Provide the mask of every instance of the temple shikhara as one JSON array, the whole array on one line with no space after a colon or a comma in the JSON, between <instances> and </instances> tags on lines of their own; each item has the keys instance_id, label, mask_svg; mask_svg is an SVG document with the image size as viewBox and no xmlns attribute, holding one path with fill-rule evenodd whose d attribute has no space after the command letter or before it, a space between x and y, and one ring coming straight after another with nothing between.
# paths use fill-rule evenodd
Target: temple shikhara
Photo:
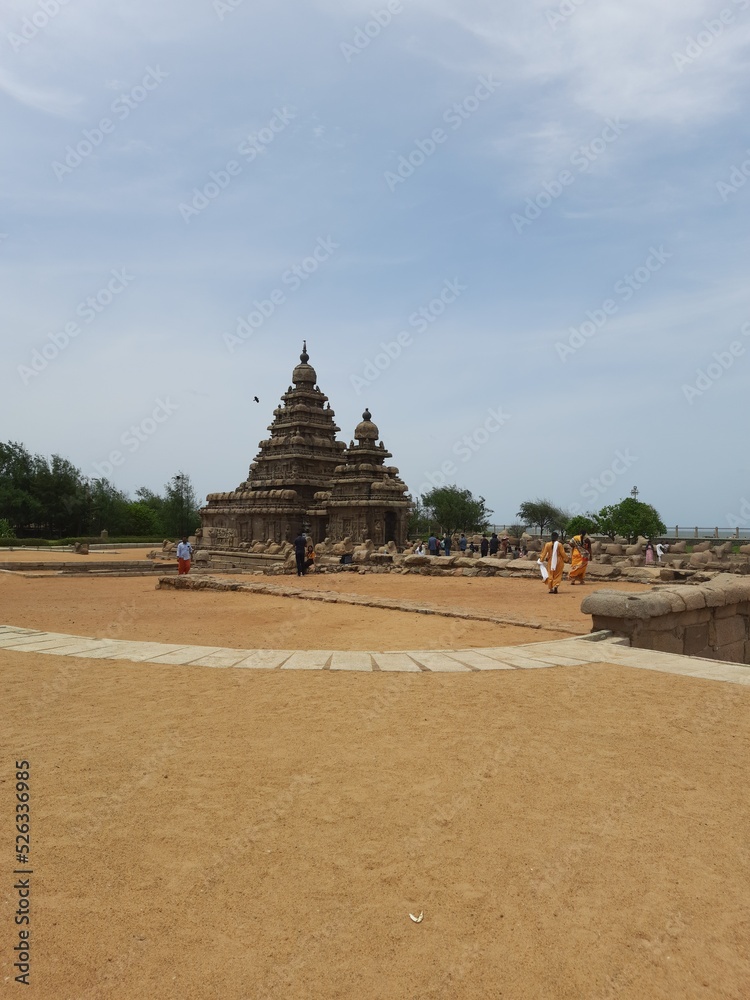
<instances>
[{"instance_id":1,"label":"temple shikhara","mask_svg":"<svg viewBox=\"0 0 750 1000\"><path fill-rule=\"evenodd\" d=\"M354 544L370 540L377 546L392 541L400 548L405 545L410 505L405 484L399 477L397 468L386 463L392 456L378 440L380 432L366 409L348 447L336 438L339 429L327 396L321 391L304 342L300 362L293 370L292 383L273 412L269 438L259 442L259 452L250 466L247 479L232 492L208 494L206 506L201 510L203 545L215 550L245 548L256 542L290 542L303 528L316 544L327 539L334 541L350 538Z\"/></svg>"}]
</instances>

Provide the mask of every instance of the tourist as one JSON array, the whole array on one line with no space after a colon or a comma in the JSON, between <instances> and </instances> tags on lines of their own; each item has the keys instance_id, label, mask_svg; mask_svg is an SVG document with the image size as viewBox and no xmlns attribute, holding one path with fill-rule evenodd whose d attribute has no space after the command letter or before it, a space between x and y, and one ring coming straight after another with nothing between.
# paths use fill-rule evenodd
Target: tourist
<instances>
[{"instance_id":1,"label":"tourist","mask_svg":"<svg viewBox=\"0 0 750 1000\"><path fill-rule=\"evenodd\" d=\"M492 556L497 556L499 545L499 540L497 534L493 532L490 539L489 546L489 554Z\"/></svg>"},{"instance_id":2,"label":"tourist","mask_svg":"<svg viewBox=\"0 0 750 1000\"><path fill-rule=\"evenodd\" d=\"M510 539L508 535L504 535L501 541L501 551L503 557L507 556L508 551L510 546Z\"/></svg>"},{"instance_id":3,"label":"tourist","mask_svg":"<svg viewBox=\"0 0 750 1000\"><path fill-rule=\"evenodd\" d=\"M482 557L488 556L489 547L489 543L486 535L483 535L481 539L480 546L480 553Z\"/></svg>"},{"instance_id":4,"label":"tourist","mask_svg":"<svg viewBox=\"0 0 750 1000\"><path fill-rule=\"evenodd\" d=\"M177 545L176 553L178 561L178 575L188 574L191 566L192 548L188 541L187 536L183 536L181 541Z\"/></svg>"},{"instance_id":5,"label":"tourist","mask_svg":"<svg viewBox=\"0 0 750 1000\"><path fill-rule=\"evenodd\" d=\"M549 594L557 594L559 585L562 581L563 568L566 561L564 548L557 532L552 532L550 541L545 544L542 550L538 561L542 574L542 578L547 584Z\"/></svg>"},{"instance_id":6,"label":"tourist","mask_svg":"<svg viewBox=\"0 0 750 1000\"><path fill-rule=\"evenodd\" d=\"M473 555L476 553L476 546L472 538L469 548L470 553Z\"/></svg>"},{"instance_id":7,"label":"tourist","mask_svg":"<svg viewBox=\"0 0 750 1000\"><path fill-rule=\"evenodd\" d=\"M307 540L303 529L300 529L300 532L293 542L295 554L297 573L298 577L303 576L306 570L306 556Z\"/></svg>"},{"instance_id":8,"label":"tourist","mask_svg":"<svg viewBox=\"0 0 750 1000\"><path fill-rule=\"evenodd\" d=\"M571 538L571 568L569 574L569 581L573 586L577 583L583 585L590 557L590 550L586 543L589 541L586 530Z\"/></svg>"},{"instance_id":9,"label":"tourist","mask_svg":"<svg viewBox=\"0 0 750 1000\"><path fill-rule=\"evenodd\" d=\"M418 555L425 555L425 550L423 542L420 539L415 545L413 554Z\"/></svg>"},{"instance_id":10,"label":"tourist","mask_svg":"<svg viewBox=\"0 0 750 1000\"><path fill-rule=\"evenodd\" d=\"M447 531L443 540L443 545L445 552L446 556L450 556L451 544L452 540L450 535Z\"/></svg>"},{"instance_id":11,"label":"tourist","mask_svg":"<svg viewBox=\"0 0 750 1000\"><path fill-rule=\"evenodd\" d=\"M658 542L655 548L658 563L662 563L662 556L667 552L669 548L669 544Z\"/></svg>"},{"instance_id":12,"label":"tourist","mask_svg":"<svg viewBox=\"0 0 750 1000\"><path fill-rule=\"evenodd\" d=\"M437 555L438 543L436 536L432 532L428 539L428 552L431 557Z\"/></svg>"},{"instance_id":13,"label":"tourist","mask_svg":"<svg viewBox=\"0 0 750 1000\"><path fill-rule=\"evenodd\" d=\"M459 549L462 555L465 555L467 547L467 540L465 535L462 531L459 541Z\"/></svg>"},{"instance_id":14,"label":"tourist","mask_svg":"<svg viewBox=\"0 0 750 1000\"><path fill-rule=\"evenodd\" d=\"M307 549L305 563L305 570L314 569L315 555L314 549L312 544L308 544Z\"/></svg>"},{"instance_id":15,"label":"tourist","mask_svg":"<svg viewBox=\"0 0 750 1000\"><path fill-rule=\"evenodd\" d=\"M654 548L651 539L648 539L645 550L645 565L652 565L654 561Z\"/></svg>"}]
</instances>

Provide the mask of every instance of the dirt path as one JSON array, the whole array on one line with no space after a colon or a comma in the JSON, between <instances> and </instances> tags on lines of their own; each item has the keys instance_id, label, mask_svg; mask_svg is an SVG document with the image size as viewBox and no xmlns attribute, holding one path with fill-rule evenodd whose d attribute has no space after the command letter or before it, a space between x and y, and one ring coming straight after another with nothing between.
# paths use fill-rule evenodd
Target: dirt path
<instances>
[{"instance_id":1,"label":"dirt path","mask_svg":"<svg viewBox=\"0 0 750 1000\"><path fill-rule=\"evenodd\" d=\"M76 635L245 648L373 650L454 648L459 647L510 645L567 637L568 633L553 629L537 630L394 611L327 604L251 594L156 590L153 578L50 577L30 579L0 573L0 604L3 623ZM399 590L433 597L432 579L414 578L419 586ZM513 584L529 585L525 580L486 581L491 584L505 584L509 595ZM574 611L582 632L590 630L590 620ZM319 577L320 582L336 582L336 577ZM445 599L438 587L438 604ZM351 593L355 591L358 580L353 580ZM540 600L554 600L541 593ZM521 606L533 608L528 601Z\"/></svg>"},{"instance_id":2,"label":"dirt path","mask_svg":"<svg viewBox=\"0 0 750 1000\"><path fill-rule=\"evenodd\" d=\"M22 994L30 1000L140 1000L148 998L247 1000L495 1000L746 1000L750 993L747 941L750 809L745 787L750 760L750 691L736 686L608 666L458 675L316 674L161 667L5 652L0 654L1 733L0 844L12 846L13 761L20 755L31 760L32 984ZM8 981L15 931L7 901L0 974ZM14 895L7 874L2 897Z\"/></svg>"}]
</instances>

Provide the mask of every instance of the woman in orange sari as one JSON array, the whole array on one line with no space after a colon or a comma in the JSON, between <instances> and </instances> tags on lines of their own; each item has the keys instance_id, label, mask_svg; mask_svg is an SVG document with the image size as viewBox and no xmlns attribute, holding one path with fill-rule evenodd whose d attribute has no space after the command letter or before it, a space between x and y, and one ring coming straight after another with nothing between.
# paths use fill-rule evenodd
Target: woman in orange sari
<instances>
[{"instance_id":1,"label":"woman in orange sari","mask_svg":"<svg viewBox=\"0 0 750 1000\"><path fill-rule=\"evenodd\" d=\"M578 583L583 584L591 554L591 543L585 530L578 535L572 537L570 541L572 551L571 558L571 567L569 575L569 581L571 585Z\"/></svg>"}]
</instances>

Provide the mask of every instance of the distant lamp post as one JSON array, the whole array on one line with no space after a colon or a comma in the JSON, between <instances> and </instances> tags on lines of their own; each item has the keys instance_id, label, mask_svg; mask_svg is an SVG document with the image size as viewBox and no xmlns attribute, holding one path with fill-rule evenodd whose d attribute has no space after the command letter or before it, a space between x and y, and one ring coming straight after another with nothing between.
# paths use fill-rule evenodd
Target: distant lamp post
<instances>
[{"instance_id":1,"label":"distant lamp post","mask_svg":"<svg viewBox=\"0 0 750 1000\"><path fill-rule=\"evenodd\" d=\"M637 486L634 486L630 494L633 499L637 500L639 494L639 490Z\"/></svg>"}]
</instances>

